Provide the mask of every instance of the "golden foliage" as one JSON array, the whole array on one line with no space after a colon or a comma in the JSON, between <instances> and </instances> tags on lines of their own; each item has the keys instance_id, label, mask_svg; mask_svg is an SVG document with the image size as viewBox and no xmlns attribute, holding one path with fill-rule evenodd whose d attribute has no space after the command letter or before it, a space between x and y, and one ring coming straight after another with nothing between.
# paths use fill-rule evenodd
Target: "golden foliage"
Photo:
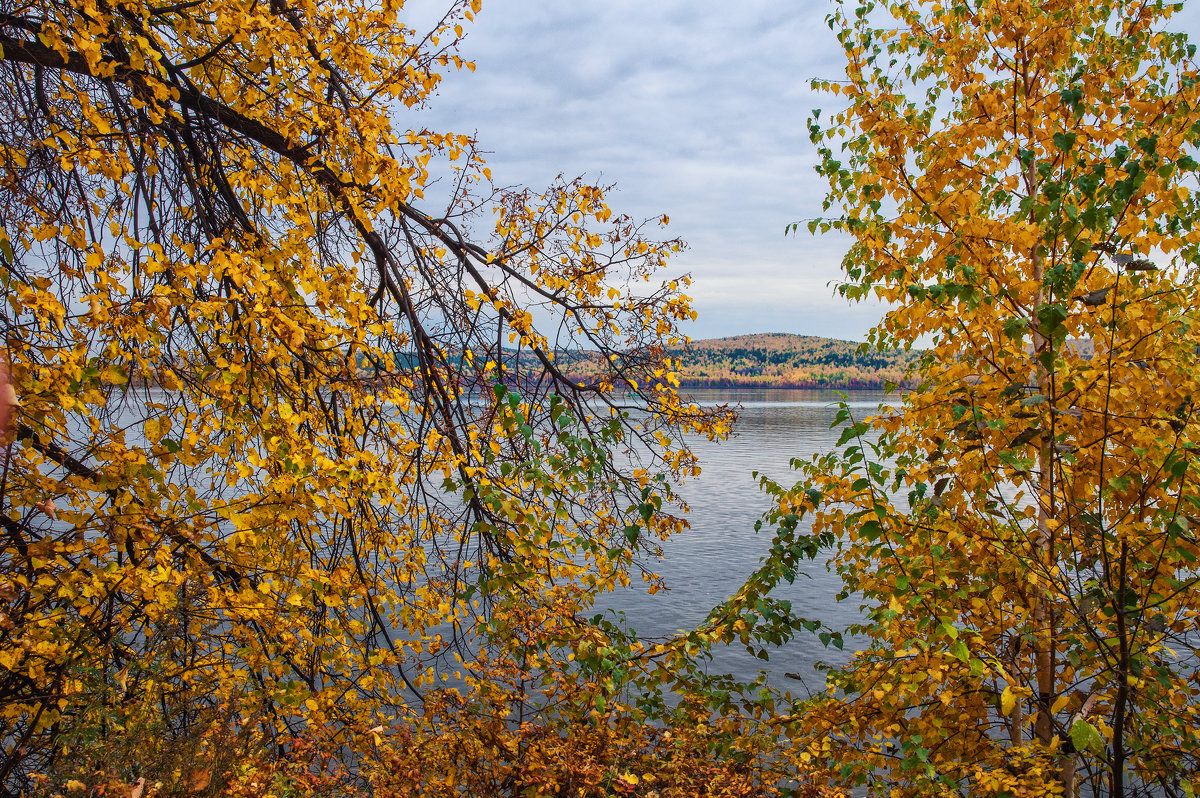
<instances>
[{"instance_id":1,"label":"golden foliage","mask_svg":"<svg viewBox=\"0 0 1200 798\"><path fill-rule=\"evenodd\" d=\"M643 571L659 540L682 529L671 484L697 470L682 433L724 434L730 419L683 402L661 375L680 322L693 316L681 282L657 276L679 242L653 239L653 227L611 212L599 187L562 179L544 191L497 189L470 136L405 127L403 111L427 102L446 68L471 68L455 49L479 2L456 2L432 31L410 29L401 2L219 2L154 5L123 0L0 1L0 310L13 389L19 399L0 478L0 781L9 789L142 791L146 794L257 794L277 780L340 793L372 784L405 795L429 777L510 792L567 768L564 756L597 762L587 790L619 789L617 761L648 784L647 745L668 751L657 731L624 739L607 723L635 717L629 705L606 710L605 696L649 671L644 646L586 664L610 636L586 616L597 596ZM732 767L688 735L666 762L687 785ZM553 362L562 348L589 348L620 362L585 386L570 379ZM435 210L425 200L436 165L451 196ZM728 772L730 794L744 794L757 776Z\"/></svg>"},{"instance_id":2,"label":"golden foliage","mask_svg":"<svg viewBox=\"0 0 1200 798\"><path fill-rule=\"evenodd\" d=\"M828 123L811 122L834 215L809 225L852 235L842 292L853 299L874 295L893 304L873 338L879 345L933 344L902 403L869 422L848 417L839 452L807 462L796 488L771 487L778 505L769 518L781 528L770 562L744 592L748 596L821 546L831 546L848 595L862 598L869 620L855 629L865 649L830 677L830 691L783 720L800 758L841 769L841 778L892 794L1075 794L1080 788L1115 796L1147 788L1191 795L1200 784L1200 680L1194 631L1200 621L1197 461L1200 352L1196 155L1200 146L1200 78L1187 37L1166 32L1173 7L1162 3L912 2L840 10L830 19L847 57L846 80L819 84L846 102ZM796 533L796 514L812 515L812 536ZM876 27L885 8L894 25Z\"/></svg>"}]
</instances>

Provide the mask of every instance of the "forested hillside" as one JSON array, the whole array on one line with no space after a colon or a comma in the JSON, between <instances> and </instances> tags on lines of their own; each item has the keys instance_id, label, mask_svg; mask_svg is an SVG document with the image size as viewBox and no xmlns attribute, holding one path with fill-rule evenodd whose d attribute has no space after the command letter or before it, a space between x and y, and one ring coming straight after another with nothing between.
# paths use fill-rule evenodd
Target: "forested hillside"
<instances>
[{"instance_id":1,"label":"forested hillside","mask_svg":"<svg viewBox=\"0 0 1200 798\"><path fill-rule=\"evenodd\" d=\"M683 360L679 376L684 387L724 386L883 388L886 383L900 383L903 379L905 367L917 355L898 351L861 351L858 343L830 338L779 333L767 333L696 341L674 353Z\"/></svg>"},{"instance_id":2,"label":"forested hillside","mask_svg":"<svg viewBox=\"0 0 1200 798\"><path fill-rule=\"evenodd\" d=\"M675 371L682 388L706 387L875 388L903 382L906 365L915 359L917 352L860 350L861 344L837 339L781 333L764 333L694 341L671 349L667 354L679 364ZM594 354L578 351L556 352L556 364L578 381L592 381L601 377L612 364L601 362ZM507 366L510 376L522 371L528 374L540 373L540 366L530 358L516 358ZM633 365L641 357L641 353L630 353L624 357ZM618 364L617 373L624 373Z\"/></svg>"}]
</instances>

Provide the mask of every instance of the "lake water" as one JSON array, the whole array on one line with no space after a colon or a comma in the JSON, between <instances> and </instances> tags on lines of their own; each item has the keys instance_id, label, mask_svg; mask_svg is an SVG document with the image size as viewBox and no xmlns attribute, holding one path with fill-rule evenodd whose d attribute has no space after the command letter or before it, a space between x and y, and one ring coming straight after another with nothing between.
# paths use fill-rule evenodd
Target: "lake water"
<instances>
[{"instance_id":1,"label":"lake water","mask_svg":"<svg viewBox=\"0 0 1200 798\"><path fill-rule=\"evenodd\" d=\"M766 527L756 535L754 523L769 507L768 497L760 491L754 470L785 485L797 480L789 461L833 449L841 429L829 429L837 411L838 394L832 391L781 389L713 389L688 392L699 403L742 405L734 437L718 444L699 439L693 447L701 459L703 473L679 491L690 506L691 529L665 543L665 559L654 569L663 576L669 589L652 596L643 589L624 590L608 597L608 606L624 612L629 623L644 638L660 638L697 626L714 607L739 588L769 547L774 532ZM772 652L770 662L764 662L737 645L717 651L709 669L749 680L765 669L772 685L800 693L823 686L823 676L813 668L818 661L834 664L845 663L850 647L845 652L823 647L814 634L803 633L787 646ZM862 619L855 596L838 603L835 597L841 589L840 579L819 560L808 563L794 584L781 583L776 596L791 601L794 614L819 620L836 629ZM850 391L845 395L858 419L872 414L887 395L873 391ZM803 684L784 673L803 675Z\"/></svg>"}]
</instances>

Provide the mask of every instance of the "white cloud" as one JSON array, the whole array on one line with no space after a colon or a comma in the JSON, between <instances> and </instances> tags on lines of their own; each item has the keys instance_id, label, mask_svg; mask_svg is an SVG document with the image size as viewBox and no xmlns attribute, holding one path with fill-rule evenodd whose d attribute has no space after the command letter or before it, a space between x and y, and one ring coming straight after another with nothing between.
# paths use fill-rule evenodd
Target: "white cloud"
<instances>
[{"instance_id":1,"label":"white cloud","mask_svg":"<svg viewBox=\"0 0 1200 798\"><path fill-rule=\"evenodd\" d=\"M543 186L561 172L618 184L610 205L633 216L671 215L670 234L685 238L691 247L675 261L675 270L694 274L693 294L702 317L692 330L697 337L774 330L859 336L878 317L848 308L825 284L836 276L841 251L824 243L783 235L787 223L816 213L823 190L811 169L813 158L805 124L813 98L807 80L839 71L837 43L822 21L829 6L823 2L785 3L756 0L735 5L704 0L537 2L533 0L491 0L469 32L462 54L478 63L477 72L449 75L420 124L478 134L498 181ZM415 9L429 15L437 0L424 0Z\"/></svg>"},{"instance_id":2,"label":"white cloud","mask_svg":"<svg viewBox=\"0 0 1200 798\"><path fill-rule=\"evenodd\" d=\"M846 239L783 235L787 223L819 215L825 187L812 168L816 158L805 124L814 106L835 107L837 98L813 94L810 78L840 76L842 52L823 19L833 6L825 0L743 0L736 4L711 0L570 0L488 0L464 43L463 55L477 62L478 72L451 74L419 124L477 134L498 181L541 187L561 172L619 185L610 205L633 216L671 215L670 232L691 244L674 268L694 274L693 291L701 318L692 331L698 337L772 330L859 338L879 317L879 307L846 305L827 284L838 277ZM1198 2L1176 19L1175 29L1196 29ZM444 0L419 0L408 7L428 19Z\"/></svg>"}]
</instances>

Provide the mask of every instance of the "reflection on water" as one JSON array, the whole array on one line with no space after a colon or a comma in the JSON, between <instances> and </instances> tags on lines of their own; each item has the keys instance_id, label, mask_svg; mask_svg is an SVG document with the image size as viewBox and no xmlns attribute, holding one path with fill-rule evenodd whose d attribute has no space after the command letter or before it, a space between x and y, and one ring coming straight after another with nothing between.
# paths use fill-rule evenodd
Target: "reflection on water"
<instances>
[{"instance_id":1,"label":"reflection on water","mask_svg":"<svg viewBox=\"0 0 1200 798\"><path fill-rule=\"evenodd\" d=\"M753 524L770 505L751 473L756 472L787 485L796 479L788 461L833 449L841 429L831 429L839 395L831 391L784 389L715 389L691 391L694 400L703 404L740 404L742 409L734 438L719 444L699 440L694 445L704 472L679 491L690 506L691 529L666 542L664 559L655 569L664 577L669 590L652 596L637 587L608 596L609 607L625 612L630 625L643 637L660 637L697 626L712 607L729 597L755 568L769 546L773 531L766 528L756 535ZM739 645L718 652L709 670L749 679L765 668L775 686L804 692L798 683L782 676L786 672L803 674L808 688L819 689L823 682L812 666L818 661L842 664L849 654L823 647L814 635L803 634L786 647L772 653L770 662L759 660ZM794 613L840 628L861 618L855 597L839 603L835 598L841 587L839 578L818 561L809 563L793 585L781 584L776 596L791 601ZM845 396L856 416L868 416L886 397L881 391L851 391Z\"/></svg>"}]
</instances>

